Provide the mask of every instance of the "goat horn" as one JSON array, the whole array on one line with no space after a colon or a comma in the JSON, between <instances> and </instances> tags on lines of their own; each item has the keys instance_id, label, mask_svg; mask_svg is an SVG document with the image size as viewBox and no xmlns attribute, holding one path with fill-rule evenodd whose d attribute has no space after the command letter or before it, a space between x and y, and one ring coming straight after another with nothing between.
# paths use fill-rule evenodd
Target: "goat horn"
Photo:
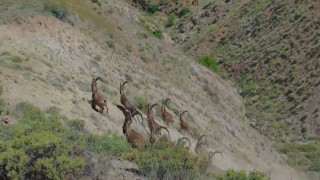
<instances>
[{"instance_id":1,"label":"goat horn","mask_svg":"<svg viewBox=\"0 0 320 180\"><path fill-rule=\"evenodd\" d=\"M223 160L223 155L221 151L213 151L215 152L210 151L209 155L209 159L210 161L211 157L212 159L215 154L220 154Z\"/></svg>"},{"instance_id":2,"label":"goat horn","mask_svg":"<svg viewBox=\"0 0 320 180\"><path fill-rule=\"evenodd\" d=\"M183 114L187 112L188 113L190 113L186 110L184 111L180 114L180 120L181 118L183 115Z\"/></svg>"},{"instance_id":3,"label":"goat horn","mask_svg":"<svg viewBox=\"0 0 320 180\"><path fill-rule=\"evenodd\" d=\"M152 110L153 107L158 106L160 106L156 103L154 104L150 107L149 111Z\"/></svg>"},{"instance_id":4,"label":"goat horn","mask_svg":"<svg viewBox=\"0 0 320 180\"><path fill-rule=\"evenodd\" d=\"M190 139L186 137L182 137L181 139L186 139L189 143L189 148L188 149L192 148L191 147L191 143Z\"/></svg>"},{"instance_id":5,"label":"goat horn","mask_svg":"<svg viewBox=\"0 0 320 180\"><path fill-rule=\"evenodd\" d=\"M125 115L127 111L126 110L123 106L116 104L117 108L118 107Z\"/></svg>"},{"instance_id":6,"label":"goat horn","mask_svg":"<svg viewBox=\"0 0 320 180\"><path fill-rule=\"evenodd\" d=\"M207 137L205 136L207 135L203 135L199 137L198 142L199 143L201 139L202 141L202 138L205 138ZM206 141L206 139L205 139L205 143Z\"/></svg>"},{"instance_id":7,"label":"goat horn","mask_svg":"<svg viewBox=\"0 0 320 180\"><path fill-rule=\"evenodd\" d=\"M168 101L172 101L170 100L172 99L169 98L165 99L164 103L165 105Z\"/></svg>"},{"instance_id":8,"label":"goat horn","mask_svg":"<svg viewBox=\"0 0 320 180\"><path fill-rule=\"evenodd\" d=\"M167 127L161 126L160 129L165 129L168 133L169 138L171 139L171 136L169 130L168 131Z\"/></svg>"},{"instance_id":9,"label":"goat horn","mask_svg":"<svg viewBox=\"0 0 320 180\"><path fill-rule=\"evenodd\" d=\"M121 94L125 84L129 83L130 82L126 81L121 84L121 81L120 84L120 94Z\"/></svg>"},{"instance_id":10,"label":"goat horn","mask_svg":"<svg viewBox=\"0 0 320 180\"><path fill-rule=\"evenodd\" d=\"M136 112L132 114L132 119L135 115L139 115L141 118L143 123L143 117L141 113L137 111L138 112Z\"/></svg>"}]
</instances>

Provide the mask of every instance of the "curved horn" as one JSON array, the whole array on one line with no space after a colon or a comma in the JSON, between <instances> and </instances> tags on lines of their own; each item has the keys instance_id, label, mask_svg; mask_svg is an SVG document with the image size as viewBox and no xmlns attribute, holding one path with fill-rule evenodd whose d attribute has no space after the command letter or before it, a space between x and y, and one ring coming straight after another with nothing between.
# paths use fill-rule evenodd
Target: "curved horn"
<instances>
[{"instance_id":1,"label":"curved horn","mask_svg":"<svg viewBox=\"0 0 320 180\"><path fill-rule=\"evenodd\" d=\"M158 106L160 106L156 103L154 104L150 107L149 111L151 111L153 107Z\"/></svg>"},{"instance_id":2,"label":"curved horn","mask_svg":"<svg viewBox=\"0 0 320 180\"><path fill-rule=\"evenodd\" d=\"M209 154L209 160L212 159L215 154L220 154L223 160L223 155L221 151L213 151L215 152L210 151Z\"/></svg>"},{"instance_id":3,"label":"curved horn","mask_svg":"<svg viewBox=\"0 0 320 180\"><path fill-rule=\"evenodd\" d=\"M184 139L188 141L189 142L189 146L188 149L192 148L191 147L191 143L190 139L186 137L182 137L181 139L183 140Z\"/></svg>"},{"instance_id":4,"label":"curved horn","mask_svg":"<svg viewBox=\"0 0 320 180\"><path fill-rule=\"evenodd\" d=\"M169 138L171 139L171 136L169 130L168 131L167 127L162 126L158 129L165 129L168 133Z\"/></svg>"},{"instance_id":5,"label":"curved horn","mask_svg":"<svg viewBox=\"0 0 320 180\"><path fill-rule=\"evenodd\" d=\"M127 111L123 106L116 104L117 107L122 111L125 116L127 112Z\"/></svg>"},{"instance_id":6,"label":"curved horn","mask_svg":"<svg viewBox=\"0 0 320 180\"><path fill-rule=\"evenodd\" d=\"M203 139L201 138L205 138L205 140L203 144L206 144L206 135L201 135L203 136L200 136L197 142L198 143Z\"/></svg>"},{"instance_id":7,"label":"curved horn","mask_svg":"<svg viewBox=\"0 0 320 180\"><path fill-rule=\"evenodd\" d=\"M141 122L139 123L143 123L143 118L142 114L138 111L134 112L132 115L132 119L135 115L139 115L141 118Z\"/></svg>"},{"instance_id":8,"label":"curved horn","mask_svg":"<svg viewBox=\"0 0 320 180\"><path fill-rule=\"evenodd\" d=\"M127 82L126 80L122 85L122 91L123 89L125 85L125 84L129 84L128 80Z\"/></svg>"},{"instance_id":9,"label":"curved horn","mask_svg":"<svg viewBox=\"0 0 320 180\"><path fill-rule=\"evenodd\" d=\"M122 85L120 81L120 93L121 95L124 88L124 85L130 82L126 81L124 83L123 81Z\"/></svg>"},{"instance_id":10,"label":"curved horn","mask_svg":"<svg viewBox=\"0 0 320 180\"><path fill-rule=\"evenodd\" d=\"M171 103L171 100L172 99L168 98L164 100L164 104L166 104L169 100Z\"/></svg>"},{"instance_id":11,"label":"curved horn","mask_svg":"<svg viewBox=\"0 0 320 180\"><path fill-rule=\"evenodd\" d=\"M180 120L182 118L183 114L187 112L188 113L190 113L186 110L184 111L180 114Z\"/></svg>"},{"instance_id":12,"label":"curved horn","mask_svg":"<svg viewBox=\"0 0 320 180\"><path fill-rule=\"evenodd\" d=\"M95 79L95 83L96 82L99 80L103 82L102 78L98 77Z\"/></svg>"}]
</instances>

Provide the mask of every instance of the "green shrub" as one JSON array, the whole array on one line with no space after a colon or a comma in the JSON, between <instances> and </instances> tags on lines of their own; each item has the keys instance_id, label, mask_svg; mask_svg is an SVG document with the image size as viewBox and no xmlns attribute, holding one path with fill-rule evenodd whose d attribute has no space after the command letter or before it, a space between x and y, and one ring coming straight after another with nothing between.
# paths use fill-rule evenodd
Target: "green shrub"
<instances>
[{"instance_id":1,"label":"green shrub","mask_svg":"<svg viewBox=\"0 0 320 180\"><path fill-rule=\"evenodd\" d=\"M153 144L149 144L141 151L136 150L124 154L124 158L137 164L139 168L140 173L145 175L151 179L194 179L204 172L207 166L208 162L199 160L197 157L190 153L187 149L177 146L171 141L168 138L164 137L157 141Z\"/></svg>"},{"instance_id":2,"label":"green shrub","mask_svg":"<svg viewBox=\"0 0 320 180\"><path fill-rule=\"evenodd\" d=\"M179 16L182 17L190 13L192 11L188 8L182 8L180 12L179 11Z\"/></svg>"},{"instance_id":3,"label":"green shrub","mask_svg":"<svg viewBox=\"0 0 320 180\"><path fill-rule=\"evenodd\" d=\"M22 119L16 125L9 126L5 136L0 136L0 174L6 179L25 179L23 178L32 179L62 179L63 175L85 167L85 163L83 159L79 157L71 157L75 144L65 139L65 134L66 130L58 120L53 118L51 119L46 118L39 108L36 108L27 103L21 103L15 108L24 114Z\"/></svg>"},{"instance_id":4,"label":"green shrub","mask_svg":"<svg viewBox=\"0 0 320 180\"><path fill-rule=\"evenodd\" d=\"M79 132L84 132L85 130L85 121L80 119L73 119L75 120L70 120L68 123L68 125L71 129L76 131Z\"/></svg>"},{"instance_id":5,"label":"green shrub","mask_svg":"<svg viewBox=\"0 0 320 180\"><path fill-rule=\"evenodd\" d=\"M17 63L21 63L22 61L22 59L20 57L16 56L12 58L12 62Z\"/></svg>"},{"instance_id":6,"label":"green shrub","mask_svg":"<svg viewBox=\"0 0 320 180\"><path fill-rule=\"evenodd\" d=\"M96 0L91 0L93 4L94 3L98 3L100 1Z\"/></svg>"},{"instance_id":7,"label":"green shrub","mask_svg":"<svg viewBox=\"0 0 320 180\"><path fill-rule=\"evenodd\" d=\"M159 10L159 5L155 4L152 4L152 3L148 5L147 11L148 13L153 14L157 11Z\"/></svg>"},{"instance_id":8,"label":"green shrub","mask_svg":"<svg viewBox=\"0 0 320 180\"><path fill-rule=\"evenodd\" d=\"M173 15L169 15L166 26L169 27L173 26L175 22L175 16Z\"/></svg>"},{"instance_id":9,"label":"green shrub","mask_svg":"<svg viewBox=\"0 0 320 180\"><path fill-rule=\"evenodd\" d=\"M156 30L152 32L154 33L153 34L156 38L161 39L163 35L162 33L164 33L160 30Z\"/></svg>"},{"instance_id":10,"label":"green shrub","mask_svg":"<svg viewBox=\"0 0 320 180\"><path fill-rule=\"evenodd\" d=\"M148 103L148 101L144 99L144 98L140 96L136 96L135 98L134 96L133 103L134 105L140 109L143 110L147 111L145 110L147 110L147 106L151 103Z\"/></svg>"},{"instance_id":11,"label":"green shrub","mask_svg":"<svg viewBox=\"0 0 320 180\"><path fill-rule=\"evenodd\" d=\"M79 141L82 141L83 145L84 148L89 151L98 153L102 153L107 155L119 157L120 156L124 153L131 151L132 149L131 145L122 137L114 135L113 136L105 135L99 136L90 134L85 136Z\"/></svg>"},{"instance_id":12,"label":"green shrub","mask_svg":"<svg viewBox=\"0 0 320 180\"><path fill-rule=\"evenodd\" d=\"M57 18L61 20L64 20L66 18L67 14L66 10L62 8L56 6L52 4L46 4L44 9L46 9L44 10L50 13Z\"/></svg>"},{"instance_id":13,"label":"green shrub","mask_svg":"<svg viewBox=\"0 0 320 180\"><path fill-rule=\"evenodd\" d=\"M211 56L205 56L203 57L198 60L200 64L206 67L212 71L214 72L218 72L219 70L218 64L216 60L217 59L215 59Z\"/></svg>"}]
</instances>

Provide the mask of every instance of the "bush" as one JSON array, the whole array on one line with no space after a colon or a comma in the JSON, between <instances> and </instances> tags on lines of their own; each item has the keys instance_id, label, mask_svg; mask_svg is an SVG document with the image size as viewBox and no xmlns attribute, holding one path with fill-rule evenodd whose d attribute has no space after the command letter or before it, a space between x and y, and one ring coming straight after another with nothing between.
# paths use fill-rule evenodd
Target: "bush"
<instances>
[{"instance_id":1,"label":"bush","mask_svg":"<svg viewBox=\"0 0 320 180\"><path fill-rule=\"evenodd\" d=\"M166 26L169 27L173 26L175 22L175 16L174 15L170 15L168 18Z\"/></svg>"},{"instance_id":2,"label":"bush","mask_svg":"<svg viewBox=\"0 0 320 180\"><path fill-rule=\"evenodd\" d=\"M163 35L162 36L162 31L160 30L156 30L152 32L154 33L153 34L156 38L161 39Z\"/></svg>"},{"instance_id":3,"label":"bush","mask_svg":"<svg viewBox=\"0 0 320 180\"><path fill-rule=\"evenodd\" d=\"M45 7L45 11L49 12L50 13L57 18L61 20L64 20L66 18L67 14L66 10L62 8L56 6L52 4L46 4Z\"/></svg>"},{"instance_id":4,"label":"bush","mask_svg":"<svg viewBox=\"0 0 320 180\"><path fill-rule=\"evenodd\" d=\"M126 153L133 150L130 144L122 137L114 135L113 136L105 135L101 136L89 134L89 135L84 136L80 141L85 149L92 152L101 153L112 156L120 157L123 153Z\"/></svg>"},{"instance_id":5,"label":"bush","mask_svg":"<svg viewBox=\"0 0 320 180\"><path fill-rule=\"evenodd\" d=\"M33 106L27 103L20 103L16 108L24 114L19 123L8 127L6 131L1 133L0 140L0 173L4 179L62 179L65 174L70 173L85 167L85 161L80 157L73 157L75 147L74 143L65 138L65 134L66 130L58 120L54 118L50 119L47 119L40 109Z\"/></svg>"},{"instance_id":6,"label":"bush","mask_svg":"<svg viewBox=\"0 0 320 180\"><path fill-rule=\"evenodd\" d=\"M12 58L12 62L17 63L21 63L22 61L22 59L20 57L16 56Z\"/></svg>"},{"instance_id":7,"label":"bush","mask_svg":"<svg viewBox=\"0 0 320 180\"><path fill-rule=\"evenodd\" d=\"M94 3L98 3L100 1L96 0L91 0L93 4Z\"/></svg>"},{"instance_id":8,"label":"bush","mask_svg":"<svg viewBox=\"0 0 320 180\"><path fill-rule=\"evenodd\" d=\"M182 17L190 13L192 11L188 8L182 8L182 9L179 14L180 17Z\"/></svg>"},{"instance_id":9,"label":"bush","mask_svg":"<svg viewBox=\"0 0 320 180\"><path fill-rule=\"evenodd\" d=\"M134 96L133 103L137 108L138 106L138 109L145 110L146 112L148 105L151 103L148 103L148 101L144 99L144 98L140 96L136 96L135 98Z\"/></svg>"},{"instance_id":10,"label":"bush","mask_svg":"<svg viewBox=\"0 0 320 180\"><path fill-rule=\"evenodd\" d=\"M200 64L206 67L212 71L214 72L218 72L219 70L218 64L216 60L217 59L215 59L211 56L207 56L203 57L198 60Z\"/></svg>"},{"instance_id":11,"label":"bush","mask_svg":"<svg viewBox=\"0 0 320 180\"><path fill-rule=\"evenodd\" d=\"M153 14L157 11L159 10L159 6L156 4L149 4L147 10L148 13Z\"/></svg>"},{"instance_id":12,"label":"bush","mask_svg":"<svg viewBox=\"0 0 320 180\"><path fill-rule=\"evenodd\" d=\"M206 161L200 160L186 149L180 147L176 145L166 137L161 138L153 144L148 144L145 149L141 151L135 150L128 153L124 154L124 158L137 164L139 168L140 173L145 175L151 179L157 179L155 178L164 179L194 179L204 172L207 167L208 162Z\"/></svg>"}]
</instances>

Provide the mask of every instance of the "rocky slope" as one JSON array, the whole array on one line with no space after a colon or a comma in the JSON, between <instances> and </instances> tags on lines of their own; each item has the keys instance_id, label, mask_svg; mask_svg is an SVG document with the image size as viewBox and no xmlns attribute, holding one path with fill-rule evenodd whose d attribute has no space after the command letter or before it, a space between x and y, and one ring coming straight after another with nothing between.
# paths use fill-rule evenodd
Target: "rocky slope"
<instances>
[{"instance_id":1,"label":"rocky slope","mask_svg":"<svg viewBox=\"0 0 320 180\"><path fill-rule=\"evenodd\" d=\"M170 38L159 39L154 37L149 27L155 27L147 14L139 11L123 1L101 1L100 6L90 1L50 1L58 7L63 7L68 14L64 15L60 19L52 15L52 9L45 8L43 1L27 1L2 2L0 8L0 56L0 83L4 87L3 98L6 104L5 108L9 110L22 101L27 101L44 109L53 106L59 107L63 115L71 119L78 118L86 120L86 129L97 134L105 132L121 134L122 113L115 106L119 101L118 87L120 82L126 80L130 82L126 89L127 97L136 104L142 106L147 103L160 103L163 98L169 97L172 101L171 110L173 114L186 109L191 113L187 118L195 133L192 142L201 134L206 134L209 140L210 147L214 150L221 150L224 154L224 160L215 160L216 167L221 170L232 169L249 171L254 169L266 172L273 179L308 179L286 164L282 156L273 149L271 142L251 128L246 117L243 100L231 84L205 68L199 65L172 44ZM109 114L99 115L91 109L88 101L91 97L90 86L92 75L101 76L105 83L98 83L102 93L108 98ZM183 135L178 130L179 125L178 116L175 115L175 124L169 128L174 140ZM0 117L11 124L16 122L15 117L9 113ZM142 129L138 124L134 127L143 133ZM157 116L157 120L161 121L161 117Z\"/></svg>"}]
</instances>

